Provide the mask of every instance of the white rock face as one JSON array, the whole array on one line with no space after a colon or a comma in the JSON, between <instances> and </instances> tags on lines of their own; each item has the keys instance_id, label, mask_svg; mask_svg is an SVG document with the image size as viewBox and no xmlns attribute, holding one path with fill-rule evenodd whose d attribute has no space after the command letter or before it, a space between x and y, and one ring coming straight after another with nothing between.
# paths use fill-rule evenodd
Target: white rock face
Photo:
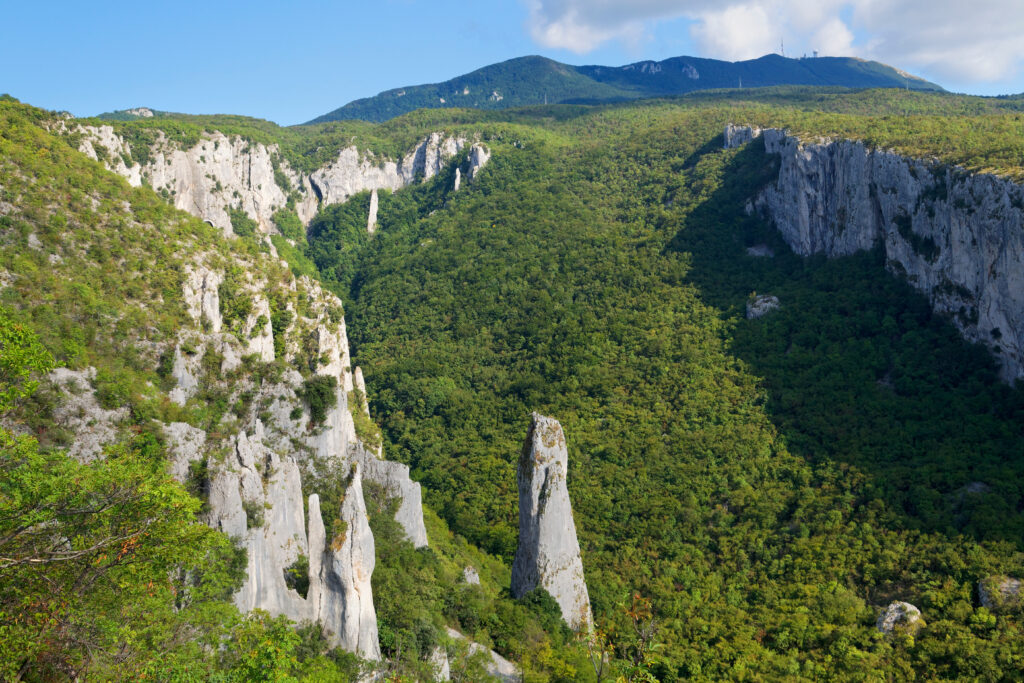
<instances>
[{"instance_id":1,"label":"white rock face","mask_svg":"<svg viewBox=\"0 0 1024 683\"><path fill-rule=\"evenodd\" d=\"M371 191L367 225L367 232L372 235L376 230L379 205L379 199L376 187Z\"/></svg>"},{"instance_id":2,"label":"white rock face","mask_svg":"<svg viewBox=\"0 0 1024 683\"><path fill-rule=\"evenodd\" d=\"M757 197L756 206L774 221L784 239L798 255L823 253L830 257L846 255L883 244L889 270L901 275L930 298L934 310L948 315L967 340L984 343L1001 363L1001 375L1007 382L1024 376L1024 188L1012 181L987 174L969 175L956 169L866 147L862 142L842 140L805 143L775 128L760 132L767 152L781 156L780 177ZM744 133L726 130L726 142L753 138L757 129Z\"/></svg>"},{"instance_id":3,"label":"white rock face","mask_svg":"<svg viewBox=\"0 0 1024 683\"><path fill-rule=\"evenodd\" d=\"M92 384L96 378L96 369L92 367L77 371L61 367L50 372L48 378L61 393L61 399L54 408L53 416L54 422L74 434L74 440L68 448L68 455L82 462L91 462L101 455L103 446L117 440L119 435L118 425L129 417L128 407L120 407L110 410L104 409L97 400Z\"/></svg>"},{"instance_id":4,"label":"white rock face","mask_svg":"<svg viewBox=\"0 0 1024 683\"><path fill-rule=\"evenodd\" d=\"M730 149L741 146L759 136L762 132L761 128L754 126L735 125L730 123L726 125L724 132L724 149Z\"/></svg>"},{"instance_id":5,"label":"white rock face","mask_svg":"<svg viewBox=\"0 0 1024 683\"><path fill-rule=\"evenodd\" d=\"M130 168L125 162L125 158L131 159L130 145L115 134L112 126L106 125L95 127L77 127L77 131L84 134L78 150L95 160L102 160L107 168L125 177L132 186L141 186L141 167L137 164L133 164Z\"/></svg>"},{"instance_id":6,"label":"white rock face","mask_svg":"<svg viewBox=\"0 0 1024 683\"><path fill-rule=\"evenodd\" d=\"M257 440L258 433L248 440L243 432L237 437L236 452L239 463L241 497L257 518L247 515L249 528L245 538L248 552L248 569L246 581L235 597L236 604L242 612L260 608L274 614L282 614L296 621L310 618L310 610L305 600L294 590L287 587L284 576L285 569L294 564L300 555L308 555L305 521L302 502L301 479L297 464L291 458L282 459ZM261 465L270 472L265 484L260 471Z\"/></svg>"},{"instance_id":7,"label":"white rock face","mask_svg":"<svg viewBox=\"0 0 1024 683\"><path fill-rule=\"evenodd\" d=\"M761 317L780 307L780 301L775 295L758 295L746 303L746 319L756 319Z\"/></svg>"},{"instance_id":8,"label":"white rock face","mask_svg":"<svg viewBox=\"0 0 1024 683\"><path fill-rule=\"evenodd\" d=\"M306 619L321 621L332 643L369 659L380 659L375 612L372 600L371 578L375 563L373 538L368 524L358 467L347 488L340 515L344 532L329 540L320 511L319 497L314 494L309 498L308 541L299 468L292 458L282 458L263 444L263 426L257 419L257 429L251 437L242 432L235 439L235 456L213 476L210 489L210 525L243 542L248 552L247 578L234 600L241 611L260 609L298 621ZM309 558L309 590L305 598L286 584L285 571L297 561L300 555Z\"/></svg>"},{"instance_id":9,"label":"white rock face","mask_svg":"<svg viewBox=\"0 0 1024 683\"><path fill-rule=\"evenodd\" d=\"M420 177L427 180L437 174L448 160L460 152L465 147L466 139L445 136L441 133L432 133L398 162L385 159L379 161L364 157L354 146L341 150L336 160L312 173L309 178L322 203L326 205L345 202L352 196L362 191L385 189L395 191L413 183Z\"/></svg>"},{"instance_id":10,"label":"white rock face","mask_svg":"<svg viewBox=\"0 0 1024 683\"><path fill-rule=\"evenodd\" d=\"M886 609L877 620L876 627L879 631L885 634L890 634L897 630L913 630L915 626L921 619L921 611L909 602L893 601Z\"/></svg>"},{"instance_id":11,"label":"white rock face","mask_svg":"<svg viewBox=\"0 0 1024 683\"><path fill-rule=\"evenodd\" d=\"M205 458L203 451L206 440L206 432L182 422L175 422L163 426L163 432L167 440L168 454L170 458L170 474L178 483L183 483L187 480L191 463Z\"/></svg>"},{"instance_id":12,"label":"white rock face","mask_svg":"<svg viewBox=\"0 0 1024 683\"><path fill-rule=\"evenodd\" d=\"M166 192L174 205L231 234L229 208L239 208L257 222L263 232L270 232L272 224L271 215L286 204L287 194L275 181L273 160L278 154L277 146L249 142L239 137L228 137L218 132L206 134L200 142L188 149L180 149L161 135L155 147L149 151L149 160L144 166L135 160L131 167L126 166L121 155L131 158L131 147L115 134L111 126L79 126L78 130L85 134L79 150L96 159L95 143L102 144L109 152L105 162L109 169L126 177L132 185L139 186L144 178L158 192ZM317 200L307 181L292 169L286 160L280 159L278 165L291 187L302 190L295 208L301 220L306 224L316 214Z\"/></svg>"},{"instance_id":13,"label":"white rock face","mask_svg":"<svg viewBox=\"0 0 1024 683\"><path fill-rule=\"evenodd\" d=\"M409 466L401 463L379 459L377 455L366 448L357 448L357 459L363 466L363 475L365 479L381 486L389 497L396 498L400 501L395 517L414 546L418 548L429 546L422 511L422 495L420 483L412 481L409 474Z\"/></svg>"},{"instance_id":14,"label":"white rock face","mask_svg":"<svg viewBox=\"0 0 1024 683\"><path fill-rule=\"evenodd\" d=\"M468 180L472 182L476 177L480 170L489 162L491 155L490 151L482 144L478 143L471 147L469 155L469 169L467 173Z\"/></svg>"},{"instance_id":15,"label":"white rock face","mask_svg":"<svg viewBox=\"0 0 1024 683\"><path fill-rule=\"evenodd\" d=\"M264 296L258 295L254 298L253 309L249 315L245 327L245 331L248 336L246 354L255 354L264 362L272 362L274 358L274 344L272 326L270 321L271 313L268 300ZM264 318L261 324L259 318Z\"/></svg>"},{"instance_id":16,"label":"white rock face","mask_svg":"<svg viewBox=\"0 0 1024 683\"><path fill-rule=\"evenodd\" d=\"M559 604L564 619L574 631L590 627L591 621L590 604L566 482L568 454L564 434L558 420L533 413L532 421L519 461L517 476L519 495L519 542L512 569L511 592L514 598L521 597L538 586L543 586Z\"/></svg>"},{"instance_id":17,"label":"white rock face","mask_svg":"<svg viewBox=\"0 0 1024 683\"><path fill-rule=\"evenodd\" d=\"M773 249L767 245L763 244L759 244L747 248L746 253L750 256L757 258L771 258L775 256L775 253Z\"/></svg>"},{"instance_id":18,"label":"white rock face","mask_svg":"<svg viewBox=\"0 0 1024 683\"><path fill-rule=\"evenodd\" d=\"M361 396L362 405L361 403L362 410L366 416L369 416L367 393L364 377L360 367L356 367L353 374L354 388Z\"/></svg>"},{"instance_id":19,"label":"white rock face","mask_svg":"<svg viewBox=\"0 0 1024 683\"><path fill-rule=\"evenodd\" d=\"M480 585L480 579L477 570L471 566L467 566L463 568L462 576L465 583L471 585Z\"/></svg>"},{"instance_id":20,"label":"white rock face","mask_svg":"<svg viewBox=\"0 0 1024 683\"><path fill-rule=\"evenodd\" d=\"M361 372L353 374L341 301L306 277L289 282L288 287L308 298L306 307L294 317L283 339L286 362L309 363L307 342L315 343L315 373L337 379L337 403L321 425L309 430L307 415L292 416L304 377L292 367L276 381L233 378L238 392L249 391L260 408L238 416L240 430L233 441L233 454L224 461L204 451L206 434L181 422L165 426L174 475L184 481L191 462L205 456L210 471L208 523L245 545L248 559L246 580L234 599L241 611L260 609L298 621L309 619L323 623L331 643L370 659L380 659L371 584L375 547L368 523L362 489L363 473L401 501L396 517L416 545L426 545L420 486L409 478L407 466L382 460L357 440L347 394L356 387L366 394ZM195 325L181 330L175 352L174 375L180 383L170 394L183 404L204 381L217 381L204 374L201 361L207 350L222 354L221 374L240 366L242 354L253 353L268 361L274 358L270 310L263 283L248 277L245 287L254 305L242 329L230 330L223 324L217 291L222 280L220 274L197 261L185 271L182 297ZM329 471L351 472L338 520L323 521L318 495L309 496L308 517L303 511L302 473L316 477L325 461ZM298 559L307 558L309 587L305 597L288 585Z\"/></svg>"},{"instance_id":21,"label":"white rock face","mask_svg":"<svg viewBox=\"0 0 1024 683\"><path fill-rule=\"evenodd\" d=\"M439 646L434 648L430 655L429 662L432 666L434 670L434 681L447 681L451 680L450 663L445 648Z\"/></svg>"},{"instance_id":22,"label":"white rock face","mask_svg":"<svg viewBox=\"0 0 1024 683\"><path fill-rule=\"evenodd\" d=\"M375 565L375 551L374 540L369 525L363 496L360 468L356 465L341 508L341 518L345 528L342 533L330 540L323 557L321 570L323 589L319 596L320 602L315 608L322 623L333 631L342 647L366 659L377 660L381 658L379 646L377 625L372 595L371 578Z\"/></svg>"},{"instance_id":23,"label":"white rock face","mask_svg":"<svg viewBox=\"0 0 1024 683\"><path fill-rule=\"evenodd\" d=\"M211 331L215 333L220 332L223 325L223 321L219 306L219 293L218 289L223 280L223 275L202 266L187 269L183 287L183 298L189 315L198 322L205 320L209 323Z\"/></svg>"},{"instance_id":24,"label":"white rock face","mask_svg":"<svg viewBox=\"0 0 1024 683\"><path fill-rule=\"evenodd\" d=\"M310 222L321 206L344 202L357 193L368 190L373 192L367 226L371 234L376 228L376 191L382 189L396 191L421 179L428 180L440 172L448 161L463 152L468 143L465 138L435 132L426 137L398 161L367 157L354 146L342 149L335 160L307 175L299 174L280 154L277 146L251 142L217 132L204 134L202 141L184 150L160 133L145 165L133 160L131 146L109 126L76 126L75 131L83 135L79 150L94 159L103 161L108 169L126 177L134 187L147 182L176 206L223 230L226 235L232 234L229 209L240 209L257 222L263 233L274 231L272 215L287 204L288 193L276 180L282 174L289 189L298 192L294 208L303 225ZM490 151L482 145L474 144L468 155L470 181L490 158ZM275 162L280 175L275 176Z\"/></svg>"}]
</instances>

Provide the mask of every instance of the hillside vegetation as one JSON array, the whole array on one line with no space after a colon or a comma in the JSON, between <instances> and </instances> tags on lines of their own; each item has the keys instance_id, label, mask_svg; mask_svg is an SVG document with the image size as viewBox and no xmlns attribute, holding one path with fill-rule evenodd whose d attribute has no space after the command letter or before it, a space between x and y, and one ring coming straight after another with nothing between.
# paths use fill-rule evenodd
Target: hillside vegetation
<instances>
[{"instance_id":1,"label":"hillside vegetation","mask_svg":"<svg viewBox=\"0 0 1024 683\"><path fill-rule=\"evenodd\" d=\"M273 239L295 273L311 273L343 299L354 361L366 373L370 410L389 458L409 463L423 487L432 549L416 550L400 536L384 498L367 491L379 560L373 579L383 652L392 660L391 679L419 680L444 627L454 627L519 662L528 681L597 681L593 665L607 651L613 680L1019 680L1024 663L1021 605L981 606L978 582L1024 573L1024 389L1001 384L988 353L967 343L905 283L884 273L879 252L828 261L798 258L745 204L777 171L757 145L723 151L721 131L727 122L783 127L807 137L848 137L945 163L1024 179L1024 128L1018 102L899 91L778 88L596 106L563 104L498 111L424 110L379 124L340 122L290 128L243 117L162 115L147 120L107 122L140 147L161 133L183 144L212 129L275 145L296 167L309 171L347 145L395 157L433 130L472 133L494 154L477 179L452 194L456 160L428 182L380 196L377 233L366 235L367 192L321 211L306 230ZM350 655L327 649L320 633L259 614L242 617L229 601L242 565L228 540L198 525L202 494L168 480L156 421L184 420L228 435L237 397L212 390L181 410L167 403L159 349L187 319L180 301L182 261L205 250L283 283L293 277L254 236L228 240L74 152L74 137L47 134L52 114L0 101L0 282L0 399L6 520L30 513L39 490L61 510L76 504L72 481L89 490L140 492L123 506L125 528L140 544L83 555L82 566L104 573L83 592L67 572L0 564L3 676L107 678L197 676L219 680L350 680L359 666ZM569 485L598 632L586 643L567 633L546 593L511 601L506 589L517 538L515 463L533 410L559 418L569 439ZM108 408L128 407L122 440L96 463L81 465L63 454L72 437L49 418L55 398L42 377L54 365L97 368L97 391ZM874 627L880 611L894 599L911 602L923 612L924 626L885 637ZM759 321L743 319L744 305L755 292L779 295L782 308ZM456 680L482 680L478 664L462 648ZM139 536L136 518L161 519L161 535ZM467 563L480 569L482 587L459 579ZM275 368L253 366L238 380L261 381ZM753 244L772 247L774 259L748 256ZM84 540L110 522L85 520Z\"/></svg>"},{"instance_id":2,"label":"hillside vegetation","mask_svg":"<svg viewBox=\"0 0 1024 683\"><path fill-rule=\"evenodd\" d=\"M356 100L308 122L315 123L343 120L385 121L418 109L470 108L494 110L538 104L573 103L591 104L677 95L716 88L755 88L788 85L837 86L848 88L896 88L929 91L943 91L941 87L883 64L853 58L833 57L793 59L770 53L758 59L736 62L688 57L675 57L658 62L646 61L619 67L597 66L573 66L538 56L521 57L484 67L441 83L409 86L385 91L373 97Z\"/></svg>"},{"instance_id":3,"label":"hillside vegetation","mask_svg":"<svg viewBox=\"0 0 1024 683\"><path fill-rule=\"evenodd\" d=\"M744 214L743 205L773 173L772 161L754 149L722 152L720 130L728 119L831 135L872 134L875 140L927 155L941 147L947 119L836 115L709 105L689 109L670 106L535 112L537 127L498 152L477 187L446 200L438 192L448 178L382 199L379 232L357 249L357 268L325 251L359 228L362 209L335 212L333 229L315 223L308 251L326 278L349 295L355 358L366 370L373 413L382 423L389 453L412 464L433 506L471 541L510 560L516 541L514 465L530 409L559 417L570 445L570 482L594 609L621 653L641 659L658 680L745 678L863 678L884 670L896 678L1012 680L1020 663L1018 616L991 613L976 602L976 583L986 575L1020 572L1023 393L1000 384L985 351L966 345L949 324L931 314L927 301L884 271L876 253L829 262L793 257L769 227ZM1016 115L983 116L957 153L973 159L1021 143ZM898 598L924 609L928 627L913 638L884 639L873 627L880 608ZM785 303L780 313L761 321L736 320L753 291L777 293ZM636 638L634 595L650 601L660 649L645 653ZM780 256L755 261L743 247L770 243Z\"/></svg>"}]
</instances>

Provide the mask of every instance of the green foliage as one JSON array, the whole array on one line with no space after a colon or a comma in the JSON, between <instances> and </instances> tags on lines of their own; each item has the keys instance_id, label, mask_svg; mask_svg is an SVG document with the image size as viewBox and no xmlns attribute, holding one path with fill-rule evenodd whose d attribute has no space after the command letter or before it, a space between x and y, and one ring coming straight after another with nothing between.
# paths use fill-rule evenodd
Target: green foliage
<instances>
[{"instance_id":1,"label":"green foliage","mask_svg":"<svg viewBox=\"0 0 1024 683\"><path fill-rule=\"evenodd\" d=\"M297 242L305 242L305 230L298 216L294 210L286 208L282 208L273 214L272 220L280 232L285 238L293 240Z\"/></svg>"},{"instance_id":2,"label":"green foliage","mask_svg":"<svg viewBox=\"0 0 1024 683\"><path fill-rule=\"evenodd\" d=\"M35 377L45 374L52 369L54 362L52 357L41 344L37 336L23 324L16 322L8 310L0 305L0 413L10 409L16 401L26 398L36 390L38 383Z\"/></svg>"},{"instance_id":3,"label":"green foliage","mask_svg":"<svg viewBox=\"0 0 1024 683\"><path fill-rule=\"evenodd\" d=\"M273 618L263 610L254 610L231 632L230 647L225 648L222 657L222 665L227 671L226 680L231 681L278 681L285 683L299 680L292 674L299 664L295 652L300 643L300 636L293 630L291 621L282 616Z\"/></svg>"},{"instance_id":4,"label":"green foliage","mask_svg":"<svg viewBox=\"0 0 1024 683\"><path fill-rule=\"evenodd\" d=\"M20 675L41 679L116 668L122 677L143 671L158 653L177 641L179 629L194 630L192 645L180 645L178 656L203 661L202 642L213 643L234 612L229 596L240 583L239 563L227 561L232 549L224 537L194 519L199 503L163 473L162 454L143 439L107 450L105 458L85 466L59 452L41 453L35 440L0 431L0 582L5 588L0 594L0 670L8 680Z\"/></svg>"},{"instance_id":5,"label":"green foliage","mask_svg":"<svg viewBox=\"0 0 1024 683\"><path fill-rule=\"evenodd\" d=\"M242 328L246 323L254 305L252 295L247 291L245 273L243 269L236 265L233 265L226 270L223 280L218 287L218 295L223 324L238 337L242 339Z\"/></svg>"},{"instance_id":6,"label":"green foliage","mask_svg":"<svg viewBox=\"0 0 1024 683\"><path fill-rule=\"evenodd\" d=\"M721 151L720 126L744 112L710 108L612 108L547 124L559 132L496 150L486 180L437 204L427 184L394 196L421 205L382 220L373 239L352 249L356 263L347 308L357 361L373 380L371 398L389 456L410 463L429 503L470 541L509 560L515 547L515 461L531 409L559 417L569 438L571 492L593 606L627 675L659 678L861 678L883 669L936 677L1008 676L1020 625L1010 620L978 632L970 596L979 576L1019 563L1019 461L1021 394L1000 384L984 351L963 344L953 327L931 314L926 301L883 272L877 254L829 262L793 257L770 228L742 211L747 199L774 174L773 160L756 150ZM873 625L877 609L898 597L923 608L928 625L910 642L879 642ZM501 650L536 658L515 611L497 603L488 635ZM784 308L761 321L737 321L750 291L777 293ZM483 608L467 587L446 616L474 625ZM650 598L651 619L633 620L622 610L636 590ZM311 230L309 243L323 272L339 265ZM764 119L821 122L819 115L764 110ZM767 241L779 256L753 260L742 247ZM978 475L993 488L987 494L958 494Z\"/></svg>"},{"instance_id":7,"label":"green foliage","mask_svg":"<svg viewBox=\"0 0 1024 683\"><path fill-rule=\"evenodd\" d=\"M326 418L326 413L337 405L337 380L334 376L322 375L316 375L305 380L301 388L296 392L302 400L306 402L310 412L312 424L321 424Z\"/></svg>"},{"instance_id":8,"label":"green foliage","mask_svg":"<svg viewBox=\"0 0 1024 683\"><path fill-rule=\"evenodd\" d=\"M306 555L300 554L294 563L284 570L286 585L290 588L296 590L303 598L307 597L310 582L309 575L309 560Z\"/></svg>"},{"instance_id":9,"label":"green foliage","mask_svg":"<svg viewBox=\"0 0 1024 683\"><path fill-rule=\"evenodd\" d=\"M377 449L381 444L381 432L374 421L370 417L366 411L367 407L366 398L360 390L356 389L348 393L348 403L353 420L356 434L360 441L372 449Z\"/></svg>"},{"instance_id":10,"label":"green foliage","mask_svg":"<svg viewBox=\"0 0 1024 683\"><path fill-rule=\"evenodd\" d=\"M240 237L255 237L258 232L258 226L257 222L250 218L246 212L240 209L233 208L228 211L233 232Z\"/></svg>"}]
</instances>

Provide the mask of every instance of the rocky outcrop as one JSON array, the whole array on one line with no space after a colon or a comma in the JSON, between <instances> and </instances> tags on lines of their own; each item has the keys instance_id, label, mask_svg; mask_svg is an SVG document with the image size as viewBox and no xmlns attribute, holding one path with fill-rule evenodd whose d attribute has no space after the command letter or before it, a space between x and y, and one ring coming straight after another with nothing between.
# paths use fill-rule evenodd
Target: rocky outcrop
<instances>
[{"instance_id":1,"label":"rocky outcrop","mask_svg":"<svg viewBox=\"0 0 1024 683\"><path fill-rule=\"evenodd\" d=\"M175 422L163 426L163 431L167 444L167 451L170 461L169 472L176 481L183 483L189 478L191 464L205 458L204 449L206 442L206 432L182 422Z\"/></svg>"},{"instance_id":2,"label":"rocky outcrop","mask_svg":"<svg viewBox=\"0 0 1024 683\"><path fill-rule=\"evenodd\" d=\"M758 295L747 301L746 306L746 319L756 319L761 317L780 307L780 301L775 295Z\"/></svg>"},{"instance_id":3,"label":"rocky outcrop","mask_svg":"<svg viewBox=\"0 0 1024 683\"><path fill-rule=\"evenodd\" d=\"M774 250L766 244L758 244L746 248L746 253L750 256L757 258L773 258L775 254Z\"/></svg>"},{"instance_id":4,"label":"rocky outcrop","mask_svg":"<svg viewBox=\"0 0 1024 683\"><path fill-rule=\"evenodd\" d=\"M388 497L399 500L399 504L394 517L401 526L410 542L417 548L429 546L423 517L421 485L411 479L409 466L401 463L381 459L372 450L359 446L356 450L356 460L363 464L364 479L380 486Z\"/></svg>"},{"instance_id":5,"label":"rocky outcrop","mask_svg":"<svg viewBox=\"0 0 1024 683\"><path fill-rule=\"evenodd\" d=\"M741 146L751 141L762 133L762 129L755 126L735 125L730 123L726 125L724 132L724 149L730 149Z\"/></svg>"},{"instance_id":6,"label":"rocky outcrop","mask_svg":"<svg viewBox=\"0 0 1024 683\"><path fill-rule=\"evenodd\" d=\"M190 463L204 456L209 474L207 523L233 537L246 548L248 560L245 582L234 598L241 611L260 609L298 621L321 621L332 644L371 660L381 659L371 585L375 550L363 496L363 477L376 482L390 495L401 499L396 517L416 546L427 545L419 484L410 480L408 466L385 461L357 439L348 394L357 387L366 395L362 375L353 374L341 301L308 278L289 280L272 298L286 305L291 321L285 330L273 330L266 277L248 275L236 281L234 297L247 296L252 304L244 323L224 324L218 293L226 267L209 253L184 270L183 299L194 324L180 331L172 374L187 384L175 388L187 399L201 382L217 381L203 355L214 351L221 359L221 373L241 367L241 355L252 354L265 361L275 360L275 349L283 350L283 360L293 365L276 379L253 381L243 373L230 378L234 398L245 394L254 408L226 417L226 428L238 430L226 460L203 450L205 433L181 423L165 427L175 477L188 478ZM336 379L336 401L319 424L311 424L299 395L305 379L295 368ZM316 482L326 476L345 477L344 495L330 504L338 518L324 520L319 495L309 495L307 512L303 512L303 481ZM284 335L275 348L275 333ZM302 299L297 306L289 294Z\"/></svg>"},{"instance_id":7,"label":"rocky outcrop","mask_svg":"<svg viewBox=\"0 0 1024 683\"><path fill-rule=\"evenodd\" d=\"M471 147L468 159L469 166L467 176L469 181L474 181L482 168L489 162L491 155L490 151L483 144L477 143Z\"/></svg>"},{"instance_id":8,"label":"rocky outcrop","mask_svg":"<svg viewBox=\"0 0 1024 683\"><path fill-rule=\"evenodd\" d=\"M260 421L251 437L242 432L235 439L234 457L217 471L211 482L209 524L243 543L248 557L246 579L234 600L242 612L258 608L298 621L313 620L322 622L332 643L368 659L380 659L380 655L370 581L375 564L373 539L367 520L358 466L352 471L341 506L339 523L331 523L334 535L328 539L320 509L319 496L311 495L309 502L308 534L302 502L301 475L297 464L292 458L282 458L263 444L264 432ZM289 571L301 565L300 557L308 562L308 595L302 596L288 582Z\"/></svg>"},{"instance_id":9,"label":"rocky outcrop","mask_svg":"<svg viewBox=\"0 0 1024 683\"><path fill-rule=\"evenodd\" d=\"M221 274L203 266L187 268L183 286L183 299L188 313L195 321L204 321L209 324L209 330L215 333L220 331L223 325L219 299L219 287L223 280Z\"/></svg>"},{"instance_id":10,"label":"rocky outcrop","mask_svg":"<svg viewBox=\"0 0 1024 683\"><path fill-rule=\"evenodd\" d=\"M310 174L309 180L324 205L342 203L359 192L385 189L396 191L421 179L426 180L437 174L448 160L457 155L466 145L465 138L446 136L441 133L432 133L399 161L366 157L354 145L341 150L335 160Z\"/></svg>"},{"instance_id":11,"label":"rocky outcrop","mask_svg":"<svg viewBox=\"0 0 1024 683\"><path fill-rule=\"evenodd\" d=\"M433 681L447 681L451 680L451 674L450 665L446 649L440 646L436 646L432 651L428 661L432 667L434 672Z\"/></svg>"},{"instance_id":12,"label":"rocky outcrop","mask_svg":"<svg viewBox=\"0 0 1024 683\"><path fill-rule=\"evenodd\" d=\"M545 588L560 606L564 620L575 630L589 628L591 621L590 605L567 486L567 471L568 455L564 434L558 420L533 413L532 420L519 460L517 476L519 495L519 541L512 569L511 590L513 597L518 598L539 586Z\"/></svg>"},{"instance_id":13,"label":"rocky outcrop","mask_svg":"<svg viewBox=\"0 0 1024 683\"><path fill-rule=\"evenodd\" d=\"M82 462L90 462L100 456L105 445L116 441L120 433L118 426L130 417L128 407L104 409L98 401L93 388L97 373L93 366L77 371L61 367L49 372L48 379L54 388L60 392L61 400L55 405L52 416L55 424L74 435L74 440L67 449L68 455Z\"/></svg>"},{"instance_id":14,"label":"rocky outcrop","mask_svg":"<svg viewBox=\"0 0 1024 683\"><path fill-rule=\"evenodd\" d=\"M1004 576L993 576L978 582L978 594L981 605L995 612L1001 612L1019 608L1024 604L1024 593L1021 588L1024 584L1020 579Z\"/></svg>"},{"instance_id":15,"label":"rocky outcrop","mask_svg":"<svg viewBox=\"0 0 1024 683\"><path fill-rule=\"evenodd\" d=\"M127 179L134 187L146 182L175 205L232 235L230 210L239 209L257 222L264 234L273 231L272 214L285 206L291 194L295 211L303 224L308 224L322 205L342 203L359 192L371 191L371 208L367 223L368 231L373 232L376 226L376 192L383 189L395 191L421 180L428 180L440 172L448 161L462 153L468 144L465 138L437 132L431 133L398 161L368 156L352 146L342 149L333 161L307 175L297 172L280 153L279 148L216 132L204 134L201 141L185 149L160 132L155 143L138 157L146 160L143 164L134 158L131 144L116 134L112 126L79 126L73 130L81 135L79 150ZM470 149L466 159L468 180L472 180L490 158L490 150L477 142Z\"/></svg>"},{"instance_id":16,"label":"rocky outcrop","mask_svg":"<svg viewBox=\"0 0 1024 683\"><path fill-rule=\"evenodd\" d=\"M924 625L919 609L910 603L898 601L893 601L879 617L876 623L876 628L881 632L888 635L895 632L913 634Z\"/></svg>"},{"instance_id":17,"label":"rocky outcrop","mask_svg":"<svg viewBox=\"0 0 1024 683\"><path fill-rule=\"evenodd\" d=\"M375 565L375 549L373 536L369 526L362 490L362 484L359 465L355 465L342 503L338 530L329 541L321 561L319 585L315 593L311 587L312 606L317 618L333 633L341 646L365 659L380 660L377 625L372 595L371 578ZM310 501L311 516L314 505Z\"/></svg>"},{"instance_id":18,"label":"rocky outcrop","mask_svg":"<svg viewBox=\"0 0 1024 683\"><path fill-rule=\"evenodd\" d=\"M189 148L181 148L160 133L155 144L138 157L146 162L135 161L130 144L115 134L112 126L78 126L77 131L83 135L79 150L91 157L104 162L109 169L127 178L132 185L139 186L144 181L171 201L174 205L231 234L230 209L240 209L259 224L263 233L271 230L273 213L286 205L289 191L298 190L296 211L304 224L313 218L317 209L317 199L307 179L296 172L280 155L277 146L251 142L237 136L227 136L217 132L205 134L199 142ZM280 187L278 178L288 186Z\"/></svg>"},{"instance_id":19,"label":"rocky outcrop","mask_svg":"<svg viewBox=\"0 0 1024 683\"><path fill-rule=\"evenodd\" d=\"M475 568L471 566L465 566L462 573L462 578L465 583L469 585L480 585L480 579L479 574Z\"/></svg>"},{"instance_id":20,"label":"rocky outcrop","mask_svg":"<svg viewBox=\"0 0 1024 683\"><path fill-rule=\"evenodd\" d=\"M517 666L494 651L490 650L475 642L468 640L465 635L451 628L446 628L446 634L455 641L466 641L468 645L468 651L471 656L481 652L486 653L487 659L485 666L487 674L496 678L504 683L518 683L521 679L521 675Z\"/></svg>"},{"instance_id":21,"label":"rocky outcrop","mask_svg":"<svg viewBox=\"0 0 1024 683\"><path fill-rule=\"evenodd\" d=\"M1001 363L1001 375L1007 382L1024 376L1024 186L990 174L968 174L959 169L882 150L873 150L857 140L824 140L806 142L777 129L758 129L726 128L726 146L736 146L760 133L766 152L781 157L779 177L756 198L755 206L773 221L790 247L801 256L820 252L833 258L882 245L889 270L902 276L930 298L934 310L949 316L967 340L984 343Z\"/></svg>"},{"instance_id":22,"label":"rocky outcrop","mask_svg":"<svg viewBox=\"0 0 1024 683\"><path fill-rule=\"evenodd\" d=\"M376 188L371 191L369 209L367 223L367 232L372 235L375 232L377 224L377 218L379 207L379 199L377 190Z\"/></svg>"}]
</instances>

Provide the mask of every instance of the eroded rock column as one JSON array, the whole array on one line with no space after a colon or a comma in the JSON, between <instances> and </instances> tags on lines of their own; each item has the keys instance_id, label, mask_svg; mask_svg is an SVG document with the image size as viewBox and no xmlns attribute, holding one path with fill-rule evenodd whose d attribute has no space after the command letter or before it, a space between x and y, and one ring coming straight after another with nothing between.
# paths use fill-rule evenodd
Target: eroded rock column
<instances>
[{"instance_id":1,"label":"eroded rock column","mask_svg":"<svg viewBox=\"0 0 1024 683\"><path fill-rule=\"evenodd\" d=\"M567 486L567 448L563 431L558 420L533 413L532 420L519 461L517 477L519 493L519 543L512 568L511 593L517 599L539 586L547 590L560 606L564 620L575 630L589 628L591 621L590 605Z\"/></svg>"}]
</instances>

